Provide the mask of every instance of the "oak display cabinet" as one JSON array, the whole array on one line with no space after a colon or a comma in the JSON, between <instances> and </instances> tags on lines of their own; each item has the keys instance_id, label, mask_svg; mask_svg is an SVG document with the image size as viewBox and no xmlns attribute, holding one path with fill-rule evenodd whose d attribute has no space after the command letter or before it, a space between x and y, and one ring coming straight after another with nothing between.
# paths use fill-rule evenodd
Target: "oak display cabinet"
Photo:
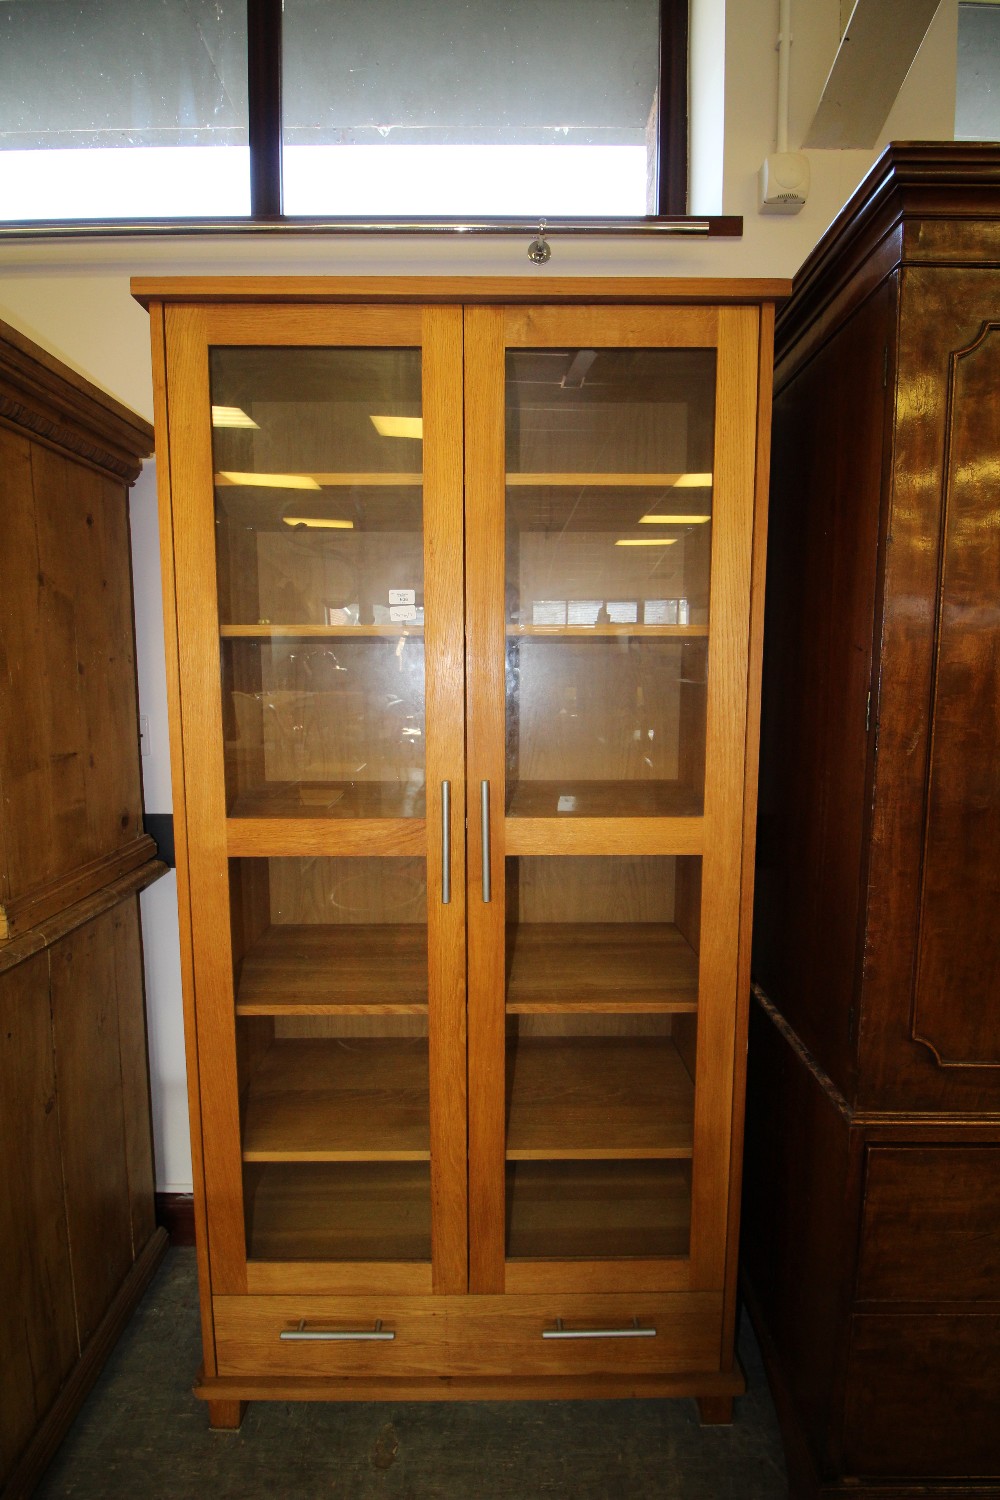
<instances>
[{"instance_id":1,"label":"oak display cabinet","mask_svg":"<svg viewBox=\"0 0 1000 1500\"><path fill-rule=\"evenodd\" d=\"M743 1383L732 1349L756 754L756 705L773 302L783 283L237 280L134 283L153 324L185 983L205 1360L197 1387L216 1425L235 1425L248 1398L695 1395L707 1420L725 1420Z\"/></svg>"}]
</instances>

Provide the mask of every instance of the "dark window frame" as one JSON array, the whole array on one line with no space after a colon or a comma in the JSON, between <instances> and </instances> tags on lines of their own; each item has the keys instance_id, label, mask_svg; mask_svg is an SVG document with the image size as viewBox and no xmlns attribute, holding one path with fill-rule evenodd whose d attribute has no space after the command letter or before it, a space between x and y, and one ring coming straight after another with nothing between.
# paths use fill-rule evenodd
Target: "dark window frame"
<instances>
[{"instance_id":1,"label":"dark window frame","mask_svg":"<svg viewBox=\"0 0 1000 1500\"><path fill-rule=\"evenodd\" d=\"M281 164L282 122L281 77L282 0L247 0L248 52L248 100L251 171L251 221L283 221ZM688 126L688 0L659 0L659 49L654 174L655 217L682 217L687 214Z\"/></svg>"},{"instance_id":2,"label":"dark window frame","mask_svg":"<svg viewBox=\"0 0 1000 1500\"><path fill-rule=\"evenodd\" d=\"M46 235L102 236L121 233L175 235L214 231L327 232L508 233L539 222L530 216L457 218L451 216L427 218L383 217L364 221L350 216L286 216L282 209L281 0L246 0L247 34L248 129L250 156L250 214L235 219L190 218L155 220L55 220L0 223L0 238ZM654 211L643 216L558 219L546 220L549 229L592 230L616 234L652 233L730 236L742 233L742 219L733 216L692 219L688 216L688 32L689 0L659 0L659 44L656 123L654 128L651 201Z\"/></svg>"}]
</instances>

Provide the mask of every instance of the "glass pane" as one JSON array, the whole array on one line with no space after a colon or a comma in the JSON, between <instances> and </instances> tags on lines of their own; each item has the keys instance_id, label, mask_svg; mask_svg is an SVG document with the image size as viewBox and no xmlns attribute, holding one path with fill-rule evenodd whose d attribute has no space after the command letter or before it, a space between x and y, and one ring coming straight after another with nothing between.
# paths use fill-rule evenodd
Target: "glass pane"
<instances>
[{"instance_id":1,"label":"glass pane","mask_svg":"<svg viewBox=\"0 0 1000 1500\"><path fill-rule=\"evenodd\" d=\"M361 857L241 859L229 863L247 1254L258 1259L429 1259L430 1235L426 885L422 859Z\"/></svg>"},{"instance_id":2,"label":"glass pane","mask_svg":"<svg viewBox=\"0 0 1000 1500\"><path fill-rule=\"evenodd\" d=\"M714 350L516 350L507 356L507 501L506 540L508 812L514 816L695 816L702 813L708 647L715 363Z\"/></svg>"},{"instance_id":3,"label":"glass pane","mask_svg":"<svg viewBox=\"0 0 1000 1500\"><path fill-rule=\"evenodd\" d=\"M292 214L380 215L646 214L649 147L657 87L659 8L656 0L551 0L541 7L532 0L413 0L404 6L384 0L359 5L340 0L285 0L283 11L283 162L285 211Z\"/></svg>"},{"instance_id":4,"label":"glass pane","mask_svg":"<svg viewBox=\"0 0 1000 1500\"><path fill-rule=\"evenodd\" d=\"M688 1252L698 993L698 919L702 863L698 857L553 857L508 858L506 871L507 1155L507 1255L513 1258L679 1256Z\"/></svg>"},{"instance_id":5,"label":"glass pane","mask_svg":"<svg viewBox=\"0 0 1000 1500\"><path fill-rule=\"evenodd\" d=\"M424 812L424 727L423 572L420 353L410 349L252 349L215 349L211 355L217 551L227 798L233 816L421 817Z\"/></svg>"},{"instance_id":6,"label":"glass pane","mask_svg":"<svg viewBox=\"0 0 1000 1500\"><path fill-rule=\"evenodd\" d=\"M4 6L0 55L0 217L6 220L60 218L168 218L184 216L236 216L249 214L246 6L239 0L217 0L211 5L191 6L187 0L159 0L155 6L127 0L19 0Z\"/></svg>"},{"instance_id":7,"label":"glass pane","mask_svg":"<svg viewBox=\"0 0 1000 1500\"><path fill-rule=\"evenodd\" d=\"M1000 140L1000 8L993 4L963 3L958 6L958 37L955 140Z\"/></svg>"}]
</instances>

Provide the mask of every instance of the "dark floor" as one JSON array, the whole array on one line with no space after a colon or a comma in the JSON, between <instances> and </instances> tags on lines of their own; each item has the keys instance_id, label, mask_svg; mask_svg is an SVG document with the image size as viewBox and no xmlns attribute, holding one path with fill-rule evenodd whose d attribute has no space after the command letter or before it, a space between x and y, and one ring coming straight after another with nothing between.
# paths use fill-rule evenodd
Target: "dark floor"
<instances>
[{"instance_id":1,"label":"dark floor","mask_svg":"<svg viewBox=\"0 0 1000 1500\"><path fill-rule=\"evenodd\" d=\"M37 1492L39 1497L96 1500L177 1498L181 1500L310 1500L319 1496L349 1500L667 1500L784 1500L786 1485L780 1440L757 1349L745 1324L739 1348L749 1387L730 1428L700 1428L694 1401L495 1403L252 1403L239 1433L210 1433L204 1408L189 1390L200 1357L194 1251L175 1248L168 1256Z\"/></svg>"}]
</instances>

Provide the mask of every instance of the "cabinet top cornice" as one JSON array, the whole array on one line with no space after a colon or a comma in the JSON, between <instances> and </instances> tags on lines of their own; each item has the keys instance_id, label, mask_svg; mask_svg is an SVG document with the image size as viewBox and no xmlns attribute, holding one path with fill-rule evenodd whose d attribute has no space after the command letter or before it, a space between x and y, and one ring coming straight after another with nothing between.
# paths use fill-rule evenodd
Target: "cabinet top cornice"
<instances>
[{"instance_id":1,"label":"cabinet top cornice","mask_svg":"<svg viewBox=\"0 0 1000 1500\"><path fill-rule=\"evenodd\" d=\"M791 282L784 279L649 277L534 277L529 274L513 277L470 276L460 277L431 276L315 277L297 276L132 278L132 295L147 308L154 301L190 303L234 302L257 303L470 303L477 304L610 303L758 304L779 301L790 294Z\"/></svg>"}]
</instances>

